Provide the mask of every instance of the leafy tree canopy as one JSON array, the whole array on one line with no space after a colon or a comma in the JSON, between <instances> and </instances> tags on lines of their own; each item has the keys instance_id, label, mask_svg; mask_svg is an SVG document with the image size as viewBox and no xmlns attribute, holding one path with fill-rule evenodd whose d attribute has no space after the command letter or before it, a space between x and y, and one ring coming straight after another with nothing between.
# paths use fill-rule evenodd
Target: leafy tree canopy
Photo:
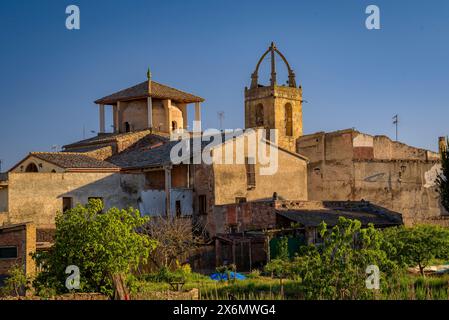
<instances>
[{"instance_id":1,"label":"leafy tree canopy","mask_svg":"<svg viewBox=\"0 0 449 320\"><path fill-rule=\"evenodd\" d=\"M113 208L102 214L103 204L98 200L90 200L86 206L79 205L75 208L57 215L55 241L51 251L35 255L38 264L42 266L43 270L36 279L36 287L53 287L59 292L68 291L65 287L65 281L69 275L65 273L67 266L74 265L80 269L80 290L86 292L101 292L112 296L113 289L111 276L117 274L128 274L141 263L145 263L151 251L155 249L157 243L146 235L137 232L149 219L141 217L139 212L131 208L127 210L121 210Z\"/></svg>"}]
</instances>

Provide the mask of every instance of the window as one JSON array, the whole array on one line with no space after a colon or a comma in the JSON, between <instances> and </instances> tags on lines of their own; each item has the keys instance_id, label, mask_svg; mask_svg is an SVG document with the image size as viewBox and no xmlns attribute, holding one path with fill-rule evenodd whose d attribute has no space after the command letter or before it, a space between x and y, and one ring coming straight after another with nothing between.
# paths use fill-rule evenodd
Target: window
<instances>
[{"instance_id":1,"label":"window","mask_svg":"<svg viewBox=\"0 0 449 320\"><path fill-rule=\"evenodd\" d=\"M256 127L263 127L264 125L264 108L262 104L258 104L256 107Z\"/></svg>"},{"instance_id":2,"label":"window","mask_svg":"<svg viewBox=\"0 0 449 320\"><path fill-rule=\"evenodd\" d=\"M247 187L248 189L252 189L255 188L256 184L255 169L254 158L251 158L245 157L245 162L247 181Z\"/></svg>"},{"instance_id":3,"label":"window","mask_svg":"<svg viewBox=\"0 0 449 320\"><path fill-rule=\"evenodd\" d=\"M125 124L125 132L130 132L131 130L129 122L125 122L124 126Z\"/></svg>"},{"instance_id":4,"label":"window","mask_svg":"<svg viewBox=\"0 0 449 320\"><path fill-rule=\"evenodd\" d=\"M63 197L63 201L62 199L63 205L63 213L73 208L73 198L69 197Z\"/></svg>"},{"instance_id":5,"label":"window","mask_svg":"<svg viewBox=\"0 0 449 320\"><path fill-rule=\"evenodd\" d=\"M177 122L176 121L172 121L172 131L178 130L177 129Z\"/></svg>"},{"instance_id":6,"label":"window","mask_svg":"<svg viewBox=\"0 0 449 320\"><path fill-rule=\"evenodd\" d=\"M202 215L206 215L207 213L207 202L206 195L199 195L198 197L199 207L198 205L199 210L199 214Z\"/></svg>"},{"instance_id":7,"label":"window","mask_svg":"<svg viewBox=\"0 0 449 320\"><path fill-rule=\"evenodd\" d=\"M180 218L182 214L181 205L181 201L179 200L178 199L175 203L176 217L179 218Z\"/></svg>"},{"instance_id":8,"label":"window","mask_svg":"<svg viewBox=\"0 0 449 320\"><path fill-rule=\"evenodd\" d=\"M248 200L244 197L236 197L235 200L236 200L236 204L246 203L247 201Z\"/></svg>"},{"instance_id":9,"label":"window","mask_svg":"<svg viewBox=\"0 0 449 320\"><path fill-rule=\"evenodd\" d=\"M28 164L25 170L25 172L38 172L38 168L36 164L35 163L32 163Z\"/></svg>"},{"instance_id":10,"label":"window","mask_svg":"<svg viewBox=\"0 0 449 320\"><path fill-rule=\"evenodd\" d=\"M17 247L0 247L0 259L14 259L18 257Z\"/></svg>"},{"instance_id":11,"label":"window","mask_svg":"<svg viewBox=\"0 0 449 320\"><path fill-rule=\"evenodd\" d=\"M292 105L289 103L288 102L285 106L285 132L286 136L293 136L293 129L292 110Z\"/></svg>"}]
</instances>

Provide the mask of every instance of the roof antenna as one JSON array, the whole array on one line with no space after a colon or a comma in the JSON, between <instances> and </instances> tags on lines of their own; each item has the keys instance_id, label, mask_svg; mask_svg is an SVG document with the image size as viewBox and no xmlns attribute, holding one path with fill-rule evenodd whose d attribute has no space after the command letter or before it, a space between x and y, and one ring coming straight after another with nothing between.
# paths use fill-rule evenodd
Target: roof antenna
<instances>
[{"instance_id":1,"label":"roof antenna","mask_svg":"<svg viewBox=\"0 0 449 320\"><path fill-rule=\"evenodd\" d=\"M392 119L393 119L393 124L395 125L396 137L396 141L398 141L398 130L399 118L397 113Z\"/></svg>"},{"instance_id":2,"label":"roof antenna","mask_svg":"<svg viewBox=\"0 0 449 320\"><path fill-rule=\"evenodd\" d=\"M225 116L225 112L224 111L221 111L217 112L217 114L219 119L220 125L220 131L224 130L223 129L223 121Z\"/></svg>"}]
</instances>

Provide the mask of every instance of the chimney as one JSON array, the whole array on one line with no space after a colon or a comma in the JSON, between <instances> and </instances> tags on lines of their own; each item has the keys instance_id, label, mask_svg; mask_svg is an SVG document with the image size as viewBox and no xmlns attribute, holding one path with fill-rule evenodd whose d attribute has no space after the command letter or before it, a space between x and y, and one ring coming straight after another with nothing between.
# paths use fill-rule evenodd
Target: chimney
<instances>
[{"instance_id":1,"label":"chimney","mask_svg":"<svg viewBox=\"0 0 449 320\"><path fill-rule=\"evenodd\" d=\"M439 137L438 141L439 147L439 152L440 154L446 151L447 146L446 139L445 137Z\"/></svg>"}]
</instances>

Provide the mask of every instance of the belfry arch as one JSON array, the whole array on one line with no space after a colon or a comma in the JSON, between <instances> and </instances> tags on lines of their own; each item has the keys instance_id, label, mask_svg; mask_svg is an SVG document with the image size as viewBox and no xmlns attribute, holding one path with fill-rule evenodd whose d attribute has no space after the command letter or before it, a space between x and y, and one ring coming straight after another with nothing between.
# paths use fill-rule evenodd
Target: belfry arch
<instances>
[{"instance_id":1,"label":"belfry arch","mask_svg":"<svg viewBox=\"0 0 449 320\"><path fill-rule=\"evenodd\" d=\"M249 88L245 88L245 128L255 128L276 129L278 134L278 142L279 146L296 153L296 141L302 134L302 90L301 86L297 87L296 80L296 76L285 56L277 49L276 45L272 42L268 49L260 57L251 76L251 84ZM264 85L259 83L259 71L261 64L270 54L271 58L270 84ZM276 61L276 56L280 57L288 72L288 79L287 84L277 84Z\"/></svg>"}]
</instances>

